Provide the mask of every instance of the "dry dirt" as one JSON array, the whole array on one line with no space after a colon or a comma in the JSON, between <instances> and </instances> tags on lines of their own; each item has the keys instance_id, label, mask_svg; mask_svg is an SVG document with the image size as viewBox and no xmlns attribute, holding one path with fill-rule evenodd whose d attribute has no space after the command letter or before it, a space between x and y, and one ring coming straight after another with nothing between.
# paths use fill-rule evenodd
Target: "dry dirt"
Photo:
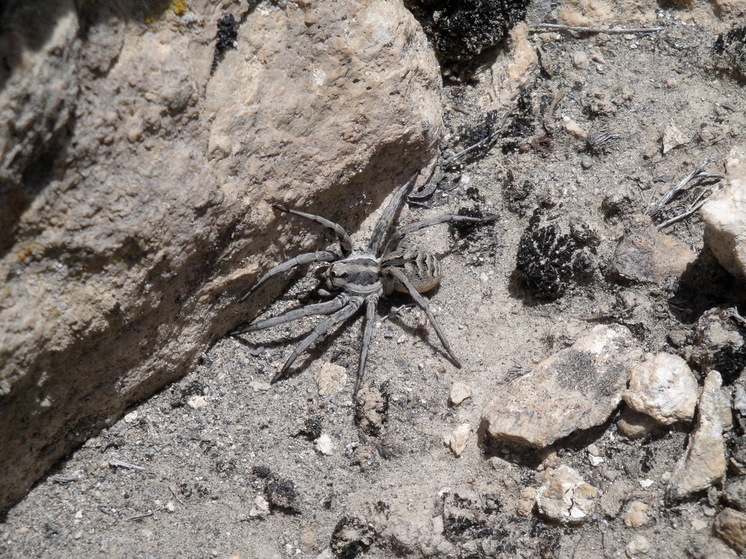
<instances>
[{"instance_id":1,"label":"dry dirt","mask_svg":"<svg viewBox=\"0 0 746 559\"><path fill-rule=\"evenodd\" d=\"M720 69L712 51L716 38L734 22L712 16L710 5L659 9L657 23L670 28L658 33L610 34L529 33L529 41L541 50L540 68L508 113L492 113L495 78L488 65L505 52L490 53L473 79L448 82L442 91L448 127L441 163L495 131L495 141L437 171L433 208L409 207L400 220L404 223L466 208L499 213L498 221L467 234L440 225L417 235L417 241L442 256L444 281L428 300L464 366L459 370L449 362L419 310L403 295L381 305L368 361L367 418L357 418L351 392L360 343L360 316L301 358L289 378L269 387L267 383L314 320L221 340L203 358L199 368L139 406L58 465L0 524L0 555L7 557L219 557L223 558L358 557L737 557L711 530L713 517L722 507L717 487L695 500L677 504L665 500L665 477L683 452L691 425L668 429L658 436L636 441L625 440L612 421L578 439L560 442L536 460L517 449L494 449L479 426L485 406L509 379L570 343L595 323L617 323L628 325L646 350L685 354L694 322L708 307L735 305L738 286L702 250L702 225L696 215L666 230L701 255L687 274L649 285L615 279L610 264L627 216L642 211L711 154L711 172L723 172L723 159L733 145L745 142L746 97L737 77ZM535 207L564 234L582 223L593 233L583 273L565 281L558 299L531 287L515 269L519 243ZM571 465L604 495L592 515L577 527L546 523L528 504L545 466ZM267 311L270 316L312 299L317 283L310 274L296 281ZM609 131L617 137L596 149L566 131L566 116L585 131ZM468 422L471 436L460 458L442 443L444 436ZM625 511L632 500L648 504L647 521L637 528L625 525ZM449 405L448 394L455 380L470 385L473 395L458 406ZM680 144L663 154L664 131L680 137ZM589 462L589 444L600 450L601 464ZM311 224L308 235L319 235L319 247L330 240ZM364 242L374 216L354 236ZM534 7L529 22L540 22L544 14ZM550 115L549 105L564 91Z\"/></svg>"}]
</instances>

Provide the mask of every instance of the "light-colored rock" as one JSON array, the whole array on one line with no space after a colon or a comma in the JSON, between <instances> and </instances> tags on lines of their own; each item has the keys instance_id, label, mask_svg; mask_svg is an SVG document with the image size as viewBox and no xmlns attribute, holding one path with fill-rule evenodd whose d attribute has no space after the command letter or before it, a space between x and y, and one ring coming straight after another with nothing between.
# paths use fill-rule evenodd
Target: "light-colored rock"
<instances>
[{"instance_id":1,"label":"light-colored rock","mask_svg":"<svg viewBox=\"0 0 746 559\"><path fill-rule=\"evenodd\" d=\"M729 479L725 487L723 494L723 500L730 506L743 512L746 512L746 478L742 477L740 477L733 479Z\"/></svg>"},{"instance_id":2,"label":"light-colored rock","mask_svg":"<svg viewBox=\"0 0 746 559\"><path fill-rule=\"evenodd\" d=\"M641 501L634 501L629 503L628 507L624 514L623 519L625 526L635 528L641 527L647 523L649 506Z\"/></svg>"},{"instance_id":3,"label":"light-colored rock","mask_svg":"<svg viewBox=\"0 0 746 559\"><path fill-rule=\"evenodd\" d=\"M201 395L194 395L188 398L187 403L188 407L195 410L200 409L208 405L207 399Z\"/></svg>"},{"instance_id":4,"label":"light-colored rock","mask_svg":"<svg viewBox=\"0 0 746 559\"><path fill-rule=\"evenodd\" d=\"M684 454L675 466L667 492L669 498L676 500L704 490L723 479L726 470L725 445L723 438L723 428L720 417L721 389L722 382L719 372L713 371L706 377L698 407L697 424Z\"/></svg>"},{"instance_id":5,"label":"light-colored rock","mask_svg":"<svg viewBox=\"0 0 746 559\"><path fill-rule=\"evenodd\" d=\"M629 541L625 549L625 554L629 559L633 559L643 555L647 555L651 548L648 538L640 534L636 534Z\"/></svg>"},{"instance_id":6,"label":"light-colored rock","mask_svg":"<svg viewBox=\"0 0 746 559\"><path fill-rule=\"evenodd\" d=\"M249 512L249 518L262 518L268 516L270 513L270 507L269 503L264 496L259 495L254 498L253 505Z\"/></svg>"},{"instance_id":7,"label":"light-colored rock","mask_svg":"<svg viewBox=\"0 0 746 559\"><path fill-rule=\"evenodd\" d=\"M746 279L746 214L746 147L739 145L731 149L726 161L727 172L720 189L712 195L699 211L705 225L704 241L720 263L729 273L742 280Z\"/></svg>"},{"instance_id":8,"label":"light-colored rock","mask_svg":"<svg viewBox=\"0 0 746 559\"><path fill-rule=\"evenodd\" d=\"M590 68L590 61L588 56L585 52L581 51L576 51L572 53L572 63L575 68L584 70Z\"/></svg>"},{"instance_id":9,"label":"light-colored rock","mask_svg":"<svg viewBox=\"0 0 746 559\"><path fill-rule=\"evenodd\" d=\"M686 244L674 237L659 232L648 216L637 215L629 217L625 222L625 232L615 251L612 265L615 273L625 279L637 282L648 283L660 283L669 276L680 276L689 264L695 261L696 255Z\"/></svg>"},{"instance_id":10,"label":"light-colored rock","mask_svg":"<svg viewBox=\"0 0 746 559\"><path fill-rule=\"evenodd\" d=\"M444 437L444 444L449 447L455 456L458 457L462 454L466 447L470 436L470 424L466 423L460 425L449 434Z\"/></svg>"},{"instance_id":11,"label":"light-colored rock","mask_svg":"<svg viewBox=\"0 0 746 559\"><path fill-rule=\"evenodd\" d=\"M555 469L550 469L545 473L543 485L537 491L536 502L539 512L547 518L565 524L579 524L585 521L594 508L598 492L596 488L585 482L577 471L565 465L562 465Z\"/></svg>"},{"instance_id":12,"label":"light-colored rock","mask_svg":"<svg viewBox=\"0 0 746 559\"><path fill-rule=\"evenodd\" d=\"M346 372L346 368L326 361L320 364L320 368L316 378L317 388L319 396L333 396L338 394L344 390L347 377Z\"/></svg>"},{"instance_id":13,"label":"light-colored rock","mask_svg":"<svg viewBox=\"0 0 746 559\"><path fill-rule=\"evenodd\" d=\"M332 455L334 451L335 445L331 437L327 434L323 433L315 440L314 444L315 448L320 454L328 456Z\"/></svg>"},{"instance_id":14,"label":"light-colored rock","mask_svg":"<svg viewBox=\"0 0 746 559\"><path fill-rule=\"evenodd\" d=\"M625 388L631 366L641 359L642 353L628 329L620 326L596 326L570 347L551 356L538 364L532 372L519 378L500 390L487 407L483 415L489 435L496 439L542 448L576 431L590 428L605 422L618 406Z\"/></svg>"},{"instance_id":15,"label":"light-colored rock","mask_svg":"<svg viewBox=\"0 0 746 559\"><path fill-rule=\"evenodd\" d=\"M690 135L684 132L673 122L669 122L664 131L662 137L662 152L664 155L673 149L680 146L688 144L691 139Z\"/></svg>"},{"instance_id":16,"label":"light-colored rock","mask_svg":"<svg viewBox=\"0 0 746 559\"><path fill-rule=\"evenodd\" d=\"M567 132L576 138L580 139L584 139L587 137L587 133L576 121L571 118L567 117L564 121L564 127Z\"/></svg>"},{"instance_id":17,"label":"light-colored rock","mask_svg":"<svg viewBox=\"0 0 746 559\"><path fill-rule=\"evenodd\" d=\"M3 284L0 327L0 510L12 503L57 459L121 414L130 405L184 374L213 341L254 315L279 287L279 281L237 307L235 301L262 273L291 254L318 247L319 236L306 234L309 224L272 211L270 203L277 202L314 211L351 228L436 153L442 129L439 67L419 24L401 3L384 0L322 0L302 5L279 3L246 12L245 3L229 3L219 10L208 0L189 1L189 10L205 25L182 26L170 9L146 33L138 22L141 4L27 0L3 22L14 56L6 57L0 101L0 269ZM228 50L211 75L217 17L229 12L239 21L236 48Z\"/></svg>"},{"instance_id":18,"label":"light-colored rock","mask_svg":"<svg viewBox=\"0 0 746 559\"><path fill-rule=\"evenodd\" d=\"M672 354L662 352L655 355L648 355L643 362L633 367L630 374L629 388L623 394L624 402L635 411L649 416L665 426L680 422L689 422L693 419L699 393L699 386L696 378L687 364L682 358Z\"/></svg>"},{"instance_id":19,"label":"light-colored rock","mask_svg":"<svg viewBox=\"0 0 746 559\"><path fill-rule=\"evenodd\" d=\"M449 401L452 405L457 406L461 404L465 399L471 398L472 394L472 390L470 386L462 382L457 381L452 384L449 394Z\"/></svg>"},{"instance_id":20,"label":"light-colored rock","mask_svg":"<svg viewBox=\"0 0 746 559\"><path fill-rule=\"evenodd\" d=\"M746 514L742 512L729 508L725 508L722 512L719 513L715 520L714 527L715 533L720 537L734 549L740 553L746 550Z\"/></svg>"}]
</instances>

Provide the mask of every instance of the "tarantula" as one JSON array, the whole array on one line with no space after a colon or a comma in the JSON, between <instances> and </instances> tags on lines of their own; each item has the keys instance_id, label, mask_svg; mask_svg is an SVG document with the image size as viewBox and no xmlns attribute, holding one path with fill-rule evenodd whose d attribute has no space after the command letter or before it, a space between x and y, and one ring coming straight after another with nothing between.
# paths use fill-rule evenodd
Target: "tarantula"
<instances>
[{"instance_id":1,"label":"tarantula","mask_svg":"<svg viewBox=\"0 0 746 559\"><path fill-rule=\"evenodd\" d=\"M422 249L404 250L397 248L405 235L424 228L446 222L483 222L495 220L497 216L473 217L449 214L412 224L404 228L401 233L391 234L392 224L416 175L396 191L376 225L366 249L353 250L351 237L341 226L320 216L274 205L280 211L306 218L326 227L336 233L341 255L331 251L318 251L301 254L273 268L258 280L256 284L239 299L240 304L268 280L297 266L316 262L327 263L321 272L326 288L318 291L323 296L331 296L333 291L340 291L333 299L292 310L281 315L257 321L231 332L233 336L290 322L305 317L317 315L332 315L318 323L313 330L294 350L271 382L275 382L282 378L299 356L330 329L353 316L365 302L365 317L355 390L356 395L361 385L371 339L373 321L380 298L388 296L394 291L407 292L426 314L443 347L454 364L461 366L426 301L420 294L436 287L441 279L440 263L434 255Z\"/></svg>"}]
</instances>

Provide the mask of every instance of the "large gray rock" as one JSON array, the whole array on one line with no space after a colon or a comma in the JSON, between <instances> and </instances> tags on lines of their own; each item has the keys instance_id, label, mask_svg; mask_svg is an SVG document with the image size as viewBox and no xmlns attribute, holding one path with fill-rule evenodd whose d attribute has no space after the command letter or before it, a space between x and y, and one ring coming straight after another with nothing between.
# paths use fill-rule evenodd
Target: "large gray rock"
<instances>
[{"instance_id":1,"label":"large gray rock","mask_svg":"<svg viewBox=\"0 0 746 559\"><path fill-rule=\"evenodd\" d=\"M0 44L6 65L0 71L0 275L3 279L0 319L0 510L15 502L48 467L135 402L180 376L212 341L251 316L261 301L234 306L235 298L267 268L314 241L301 233L308 225L276 214L268 204L276 201L318 212L353 229L391 190L434 155L442 127L438 96L440 72L417 23L399 3L380 0L322 0L311 3L264 3L250 11L244 3L227 4L239 23L234 49L229 46L212 72L217 20L224 14L213 1L191 0L186 14L175 4L164 12L146 13L140 1L15 0L0 8L4 32Z\"/></svg>"},{"instance_id":2,"label":"large gray rock","mask_svg":"<svg viewBox=\"0 0 746 559\"><path fill-rule=\"evenodd\" d=\"M562 350L540 362L531 372L515 380L498 393L488 405L483 415L487 431L496 440L539 448L544 447L578 430L584 430L604 423L619 405L628 380L630 368L642 358L642 351L628 330L621 326L596 326L569 348Z\"/></svg>"}]
</instances>

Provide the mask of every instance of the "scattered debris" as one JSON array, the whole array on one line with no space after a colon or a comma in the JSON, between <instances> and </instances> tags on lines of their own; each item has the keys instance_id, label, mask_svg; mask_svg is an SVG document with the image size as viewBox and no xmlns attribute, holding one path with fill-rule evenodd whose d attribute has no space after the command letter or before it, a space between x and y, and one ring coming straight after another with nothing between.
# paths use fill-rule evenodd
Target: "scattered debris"
<instances>
[{"instance_id":1,"label":"scattered debris","mask_svg":"<svg viewBox=\"0 0 746 559\"><path fill-rule=\"evenodd\" d=\"M372 544L375 538L375 531L373 527L357 517L351 516L343 516L336 525L331 536L330 547L336 557L342 559L354 559L367 551Z\"/></svg>"},{"instance_id":2,"label":"scattered debris","mask_svg":"<svg viewBox=\"0 0 746 559\"><path fill-rule=\"evenodd\" d=\"M142 466L132 464L116 459L108 459L108 465L113 468L120 468L132 470L144 471L146 468Z\"/></svg>"}]
</instances>

